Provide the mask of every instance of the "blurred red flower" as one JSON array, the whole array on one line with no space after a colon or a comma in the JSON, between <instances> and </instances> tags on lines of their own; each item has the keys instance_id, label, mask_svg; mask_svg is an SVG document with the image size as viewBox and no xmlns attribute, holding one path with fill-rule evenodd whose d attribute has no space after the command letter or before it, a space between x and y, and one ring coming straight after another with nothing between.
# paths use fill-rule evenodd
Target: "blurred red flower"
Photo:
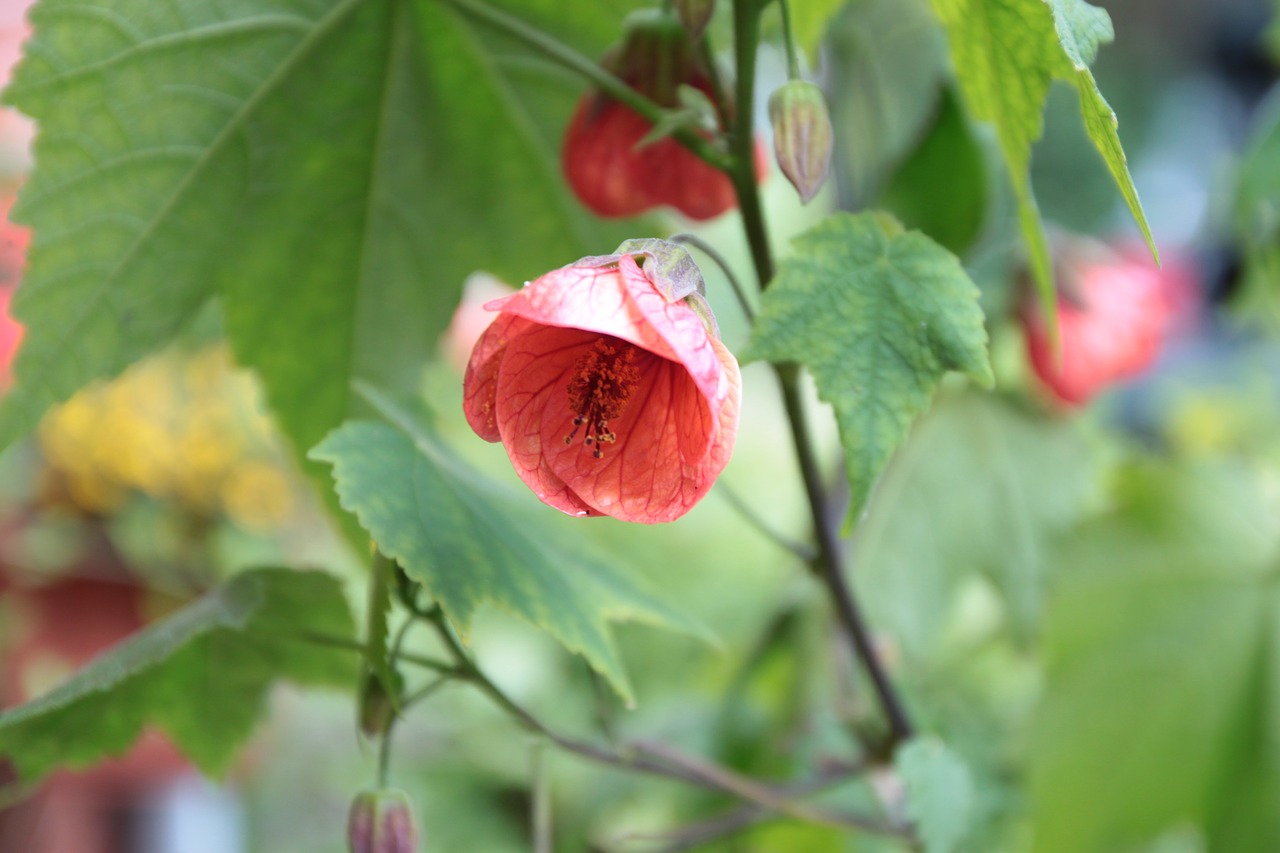
<instances>
[{"instance_id":1,"label":"blurred red flower","mask_svg":"<svg viewBox=\"0 0 1280 853\"><path fill-rule=\"evenodd\" d=\"M1173 323L1188 313L1193 284L1187 264L1175 258L1166 260L1164 269L1157 268L1149 257L1139 251L1117 252L1098 246L1065 260L1058 271L1060 292L1057 302L1061 344L1060 353L1054 351L1038 304L1027 304L1022 315L1029 358L1035 374L1056 399L1070 406L1082 406L1109 385L1142 373L1154 362Z\"/></svg>"},{"instance_id":2,"label":"blurred red flower","mask_svg":"<svg viewBox=\"0 0 1280 853\"><path fill-rule=\"evenodd\" d=\"M670 521L682 516L707 493L730 457L738 425L742 381L737 362L677 284L650 270L654 263L640 267L630 253L586 259L544 275L514 295L489 303L486 308L499 312L474 349L464 380L464 408L470 426L484 439L504 445L518 475L543 502L576 516L608 515L622 520L650 523Z\"/></svg>"}]
</instances>

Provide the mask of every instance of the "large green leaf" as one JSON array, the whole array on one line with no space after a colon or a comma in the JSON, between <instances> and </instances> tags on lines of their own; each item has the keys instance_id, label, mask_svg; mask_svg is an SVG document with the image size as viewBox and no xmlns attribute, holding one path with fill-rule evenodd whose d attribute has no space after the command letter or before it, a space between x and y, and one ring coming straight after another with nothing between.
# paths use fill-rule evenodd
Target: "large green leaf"
<instances>
[{"instance_id":1,"label":"large green leaf","mask_svg":"<svg viewBox=\"0 0 1280 853\"><path fill-rule=\"evenodd\" d=\"M615 243L570 196L556 169L559 130L582 86L576 79L518 50L443 0L187 0L158 4L145 0L41 0L30 14L36 30L6 98L39 121L35 170L15 214L36 229L28 273L14 306L27 331L15 368L17 383L0 408L0 446L29 430L44 410L95 378L112 375L171 338L213 294L220 294L236 356L262 375L270 403L295 446L307 449L351 412L353 376L401 387L412 382L449 315L465 276L478 266L517 281ZM505 4L594 56L613 38L627 1L588 3L564 17L554 0L513 0Z\"/></svg>"},{"instance_id":2,"label":"large green leaf","mask_svg":"<svg viewBox=\"0 0 1280 853\"><path fill-rule=\"evenodd\" d=\"M986 348L987 341L977 290L955 257L919 232L906 232L892 216L870 213L856 215L838 213L795 239L795 254L781 264L776 278L764 295L754 334L744 358L804 364L813 373L821 398L834 406L843 445L855 516L861 510L877 477L914 418L927 407L935 388L946 371L963 371L987 386L993 381Z\"/></svg>"},{"instance_id":3,"label":"large green leaf","mask_svg":"<svg viewBox=\"0 0 1280 853\"><path fill-rule=\"evenodd\" d=\"M1037 851L1128 850L1175 824L1195 821L1208 833L1208 850L1245 851L1280 849L1280 717L1280 631L1279 539L1274 522L1277 504L1251 473L1230 468L1189 467L1185 470L1139 471L1114 512L1082 530L1062 556L1063 568L1049 614L1047 691L1036 718L1030 757Z\"/></svg>"},{"instance_id":4,"label":"large green leaf","mask_svg":"<svg viewBox=\"0 0 1280 853\"><path fill-rule=\"evenodd\" d=\"M935 658L942 648L961 584L975 573L986 574L1004 598L1013 634L1025 640L1034 634L1041 622L1052 537L1078 522L1095 504L1101 491L1103 470L1078 422L1044 417L987 394L942 395L934 409L919 423L885 475L874 502L858 530L857 570L876 623L893 631L907 659L921 662Z\"/></svg>"},{"instance_id":5,"label":"large green leaf","mask_svg":"<svg viewBox=\"0 0 1280 853\"><path fill-rule=\"evenodd\" d=\"M464 464L433 435L431 430L385 399L371 394L370 398L396 425L363 421L348 421L311 452L314 459L332 464L340 501L371 534L382 552L394 559L439 602L465 639L475 610L484 602L492 603L546 630L570 650L581 655L630 703L631 689L608 625L609 620L632 620L702 635L700 628L658 600L622 568L579 547L570 552L551 543L553 535L561 541L573 536L572 529L556 528L544 511L535 517L519 508L524 504Z\"/></svg>"},{"instance_id":6,"label":"large green leaf","mask_svg":"<svg viewBox=\"0 0 1280 853\"><path fill-rule=\"evenodd\" d=\"M1048 247L1030 183L1031 146L1041 136L1045 101L1052 78L1059 77L1078 89L1085 128L1106 163L1154 255L1156 250L1117 135L1115 115L1102 97L1089 68L1100 43L1112 39L1112 28L1106 12L1081 0L931 0L947 31L956 76L971 111L976 118L993 123L1018 203L1020 222L1029 251L1033 273L1046 301L1052 296L1052 274Z\"/></svg>"},{"instance_id":7,"label":"large green leaf","mask_svg":"<svg viewBox=\"0 0 1280 853\"><path fill-rule=\"evenodd\" d=\"M147 724L161 728L187 757L209 774L222 773L262 712L267 689L277 678L307 685L351 686L358 661L351 653L300 639L310 633L354 641L354 626L339 582L327 574L265 568L241 574L195 602L101 655L45 696L0 714L0 755L10 760L24 783L34 781L58 766L83 766L125 750Z\"/></svg>"}]
</instances>

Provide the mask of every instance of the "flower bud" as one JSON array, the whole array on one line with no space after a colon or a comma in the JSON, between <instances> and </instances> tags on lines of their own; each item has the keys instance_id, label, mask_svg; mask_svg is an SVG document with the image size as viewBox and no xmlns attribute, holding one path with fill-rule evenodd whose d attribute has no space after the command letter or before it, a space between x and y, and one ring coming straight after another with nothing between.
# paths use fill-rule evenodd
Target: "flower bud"
<instances>
[{"instance_id":1,"label":"flower bud","mask_svg":"<svg viewBox=\"0 0 1280 853\"><path fill-rule=\"evenodd\" d=\"M823 94L815 84L800 80L791 80L773 93L769 101L769 111L774 133L775 152L780 168L796 189L805 203L811 200L826 180L830 164L833 142L833 129Z\"/></svg>"},{"instance_id":2,"label":"flower bud","mask_svg":"<svg viewBox=\"0 0 1280 853\"><path fill-rule=\"evenodd\" d=\"M409 798L405 792L397 789L384 788L358 794L352 804L348 821L348 840L351 853L416 853L419 843L418 834Z\"/></svg>"},{"instance_id":3,"label":"flower bud","mask_svg":"<svg viewBox=\"0 0 1280 853\"><path fill-rule=\"evenodd\" d=\"M697 41L702 36L714 13L716 4L715 0L676 0L676 10L680 21L693 40Z\"/></svg>"}]
</instances>

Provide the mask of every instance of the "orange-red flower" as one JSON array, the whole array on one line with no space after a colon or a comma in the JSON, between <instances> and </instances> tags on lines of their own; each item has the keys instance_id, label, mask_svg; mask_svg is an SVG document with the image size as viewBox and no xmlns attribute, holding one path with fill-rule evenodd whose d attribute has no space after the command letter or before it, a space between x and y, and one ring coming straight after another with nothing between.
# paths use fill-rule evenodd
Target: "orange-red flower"
<instances>
[{"instance_id":1,"label":"orange-red flower","mask_svg":"<svg viewBox=\"0 0 1280 853\"><path fill-rule=\"evenodd\" d=\"M513 295L487 304L499 316L476 344L464 381L464 408L470 426L485 440L503 443L518 475L544 503L576 516L608 515L622 520L652 523L675 520L686 512L706 494L730 457L738 425L742 381L736 359L719 340L708 315L690 304L706 305L697 289L702 280L689 260L677 272L665 261L684 250L658 241L644 241L643 248L590 258L546 274Z\"/></svg>"},{"instance_id":2,"label":"orange-red flower","mask_svg":"<svg viewBox=\"0 0 1280 853\"><path fill-rule=\"evenodd\" d=\"M1061 351L1055 353L1037 305L1028 305L1023 313L1028 355L1035 374L1055 398L1070 406L1082 406L1109 385L1142 373L1156 360L1172 321L1186 310L1192 288L1189 274L1177 260L1161 269L1137 252L1115 252L1100 246L1073 253L1062 265L1058 274L1061 291L1057 304Z\"/></svg>"}]
</instances>

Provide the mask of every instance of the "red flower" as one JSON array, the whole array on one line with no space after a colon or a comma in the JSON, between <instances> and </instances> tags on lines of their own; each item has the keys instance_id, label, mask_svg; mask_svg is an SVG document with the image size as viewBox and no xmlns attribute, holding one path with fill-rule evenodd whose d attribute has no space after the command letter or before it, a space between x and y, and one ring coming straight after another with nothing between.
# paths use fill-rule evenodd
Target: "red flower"
<instances>
[{"instance_id":1,"label":"red flower","mask_svg":"<svg viewBox=\"0 0 1280 853\"><path fill-rule=\"evenodd\" d=\"M738 199L727 175L703 161L672 137L665 137L641 147L640 142L653 128L653 124L621 103L597 94L589 94L580 101L566 133L563 150L563 166L566 177L578 200L601 217L629 217L663 205L674 207L692 220L709 220L735 207ZM763 175L767 155L757 139L756 148L756 172ZM693 83L697 89L711 93L706 83Z\"/></svg>"},{"instance_id":2,"label":"red flower","mask_svg":"<svg viewBox=\"0 0 1280 853\"><path fill-rule=\"evenodd\" d=\"M1164 270L1156 268L1150 259L1134 253L1128 255L1096 250L1067 262L1058 273L1062 292L1057 302L1061 344L1060 354L1052 348L1038 305L1029 305L1023 313L1028 353L1034 372L1053 395L1068 406L1082 406L1108 385L1140 374L1155 361L1173 319L1186 311L1191 282L1178 263L1167 263Z\"/></svg>"},{"instance_id":3,"label":"red flower","mask_svg":"<svg viewBox=\"0 0 1280 853\"><path fill-rule=\"evenodd\" d=\"M667 204L694 220L707 220L732 209L738 201L730 179L721 171L706 163L669 135L642 145L641 141L655 129L652 123L621 103L600 92L591 91L580 100L567 129L562 150L562 166L569 185L581 202L601 217L627 217ZM715 94L710 75L696 55L689 34L673 15L648 10L628 20L622 45L601 62L637 91L664 107L678 107L680 85L694 87L714 103ZM764 175L768 154L757 139L755 153L757 174Z\"/></svg>"},{"instance_id":4,"label":"red flower","mask_svg":"<svg viewBox=\"0 0 1280 853\"><path fill-rule=\"evenodd\" d=\"M682 272L667 272L672 251L687 259L682 248L647 240L643 248L610 256L589 258L542 276L517 293L486 305L500 314L477 343L464 379L464 409L470 426L485 440L503 443L518 475L542 501L572 516L608 515L622 520L653 523L678 519L706 494L731 455L738 424L741 384L738 364L691 302L705 304L695 287L702 282L690 260ZM632 255L644 255L643 270Z\"/></svg>"}]
</instances>

